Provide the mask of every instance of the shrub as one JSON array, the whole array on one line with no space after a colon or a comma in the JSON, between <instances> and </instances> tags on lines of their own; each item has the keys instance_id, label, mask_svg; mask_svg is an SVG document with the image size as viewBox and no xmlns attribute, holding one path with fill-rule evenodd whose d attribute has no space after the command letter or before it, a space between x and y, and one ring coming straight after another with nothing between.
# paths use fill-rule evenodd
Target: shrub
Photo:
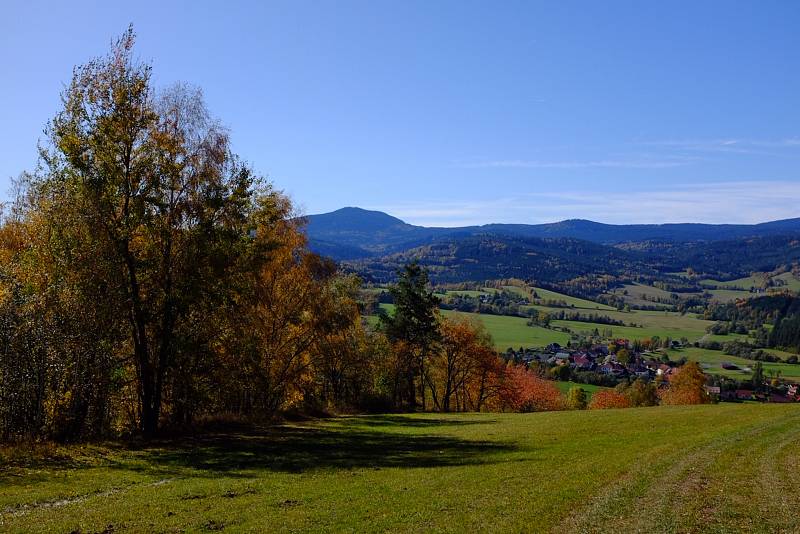
<instances>
[{"instance_id":1,"label":"shrub","mask_svg":"<svg viewBox=\"0 0 800 534\"><path fill-rule=\"evenodd\" d=\"M627 408L631 407L630 400L623 394L613 391L607 390L605 391L599 391L594 394L591 402L589 405L589 409L600 409L623 408Z\"/></svg>"},{"instance_id":2,"label":"shrub","mask_svg":"<svg viewBox=\"0 0 800 534\"><path fill-rule=\"evenodd\" d=\"M547 411L564 409L564 402L560 392L553 382L540 378L521 365L506 367L500 392L500 400L502 408L522 412Z\"/></svg>"}]
</instances>

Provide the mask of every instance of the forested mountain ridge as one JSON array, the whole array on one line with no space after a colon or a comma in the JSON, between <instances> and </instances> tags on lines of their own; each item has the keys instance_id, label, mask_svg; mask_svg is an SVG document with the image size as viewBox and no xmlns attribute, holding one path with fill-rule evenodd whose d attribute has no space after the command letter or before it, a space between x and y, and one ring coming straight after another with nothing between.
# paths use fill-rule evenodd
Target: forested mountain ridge
<instances>
[{"instance_id":1,"label":"forested mountain ridge","mask_svg":"<svg viewBox=\"0 0 800 534\"><path fill-rule=\"evenodd\" d=\"M343 264L373 282L391 282L397 269L409 261L417 261L428 268L432 279L441 282L453 282L505 278L516 278L546 282L560 282L586 276L608 275L632 280L641 278L654 279L675 278L672 274L689 268L724 280L748 275L753 272L767 272L781 268L790 269L800 261L800 241L793 237L767 237L714 242L677 243L653 241L617 247L568 238L526 238L492 234L447 238L385 256L343 260Z\"/></svg>"},{"instance_id":2,"label":"forested mountain ridge","mask_svg":"<svg viewBox=\"0 0 800 534\"><path fill-rule=\"evenodd\" d=\"M800 236L800 218L782 220L750 225L742 224L701 224L697 223L617 225L600 223L582 219L574 219L544 224L493 224L452 228L415 226L382 212L350 207L328 213L308 216L306 230L312 248L339 260L392 254L439 240L487 234L503 235L524 238L570 238L608 245L651 241L680 243L691 242L728 241L746 238L793 235Z\"/></svg>"},{"instance_id":3,"label":"forested mountain ridge","mask_svg":"<svg viewBox=\"0 0 800 534\"><path fill-rule=\"evenodd\" d=\"M609 225L583 220L573 220L541 225L517 225L501 224L456 228L430 228L411 225L384 213L353 208L345 208L335 212L307 217L306 233L312 249L321 254L334 258L369 280L384 282L393 279L395 271L406 262L416 260L430 269L432 279L445 282L516 277L547 282L560 282L590 275L606 275L629 279L641 278L662 279L672 273L692 269L720 279L730 279L782 268L790 269L800 261L800 218L751 225L670 224L660 225Z\"/></svg>"}]
</instances>

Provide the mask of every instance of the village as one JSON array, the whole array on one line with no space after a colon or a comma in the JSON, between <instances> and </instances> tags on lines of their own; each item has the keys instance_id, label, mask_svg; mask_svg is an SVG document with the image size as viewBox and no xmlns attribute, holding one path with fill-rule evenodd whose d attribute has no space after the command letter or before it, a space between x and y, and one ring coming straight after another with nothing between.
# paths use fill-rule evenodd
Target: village
<instances>
[{"instance_id":1,"label":"village","mask_svg":"<svg viewBox=\"0 0 800 534\"><path fill-rule=\"evenodd\" d=\"M500 355L504 360L524 364L528 367L557 380L611 387L639 380L656 383L659 389L669 388L670 379L686 361L682 360L672 361L663 351L635 351L633 343L626 339L617 339L605 344L597 343L584 348L577 349L562 346L558 343L551 343L545 347L537 349L531 348L509 349ZM777 379L754 379L741 381L715 375L707 374L706 392L714 401L733 402L748 401L782 403L800 402L800 389L797 384ZM673 340L674 348L680 347L680 342Z\"/></svg>"}]
</instances>

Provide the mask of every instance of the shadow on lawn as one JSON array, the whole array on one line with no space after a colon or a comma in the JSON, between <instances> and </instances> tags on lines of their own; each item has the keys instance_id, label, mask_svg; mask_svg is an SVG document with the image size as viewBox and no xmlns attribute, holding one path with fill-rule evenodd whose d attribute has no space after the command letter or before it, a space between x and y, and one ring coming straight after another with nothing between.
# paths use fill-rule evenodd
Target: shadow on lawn
<instances>
[{"instance_id":1,"label":"shadow on lawn","mask_svg":"<svg viewBox=\"0 0 800 534\"><path fill-rule=\"evenodd\" d=\"M496 454L513 450L511 446L495 442L466 440L449 436L391 433L351 427L345 419L343 425L282 426L252 433L210 435L171 445L144 449L141 457L148 466L114 466L120 468L153 470L169 474L197 475L193 471L201 471L228 476L252 476L254 471L264 470L297 473L309 470L404 467L428 467L492 463ZM429 427L453 424L475 424L468 421L406 418L399 415L358 418L357 424L364 426Z\"/></svg>"},{"instance_id":2,"label":"shadow on lawn","mask_svg":"<svg viewBox=\"0 0 800 534\"><path fill-rule=\"evenodd\" d=\"M410 417L406 415L369 415L365 416L357 416L346 418L341 420L341 425L352 426L385 427L407 427L416 428L477 425L495 423L496 419L473 419L467 420L451 418L428 418Z\"/></svg>"}]
</instances>

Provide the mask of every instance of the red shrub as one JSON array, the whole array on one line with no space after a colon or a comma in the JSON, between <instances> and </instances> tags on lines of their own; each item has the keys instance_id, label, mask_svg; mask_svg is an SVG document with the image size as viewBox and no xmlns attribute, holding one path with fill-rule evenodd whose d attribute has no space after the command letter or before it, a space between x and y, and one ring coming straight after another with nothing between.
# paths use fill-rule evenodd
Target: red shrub
<instances>
[{"instance_id":1,"label":"red shrub","mask_svg":"<svg viewBox=\"0 0 800 534\"><path fill-rule=\"evenodd\" d=\"M631 405L630 401L627 396L612 390L601 390L593 394L592 399L589 405L589 409L629 408Z\"/></svg>"},{"instance_id":2,"label":"red shrub","mask_svg":"<svg viewBox=\"0 0 800 534\"><path fill-rule=\"evenodd\" d=\"M561 410L564 406L562 395L552 381L545 380L537 376L523 366L510 366L505 368L502 378L502 383L499 394L501 408L522 412Z\"/></svg>"}]
</instances>

